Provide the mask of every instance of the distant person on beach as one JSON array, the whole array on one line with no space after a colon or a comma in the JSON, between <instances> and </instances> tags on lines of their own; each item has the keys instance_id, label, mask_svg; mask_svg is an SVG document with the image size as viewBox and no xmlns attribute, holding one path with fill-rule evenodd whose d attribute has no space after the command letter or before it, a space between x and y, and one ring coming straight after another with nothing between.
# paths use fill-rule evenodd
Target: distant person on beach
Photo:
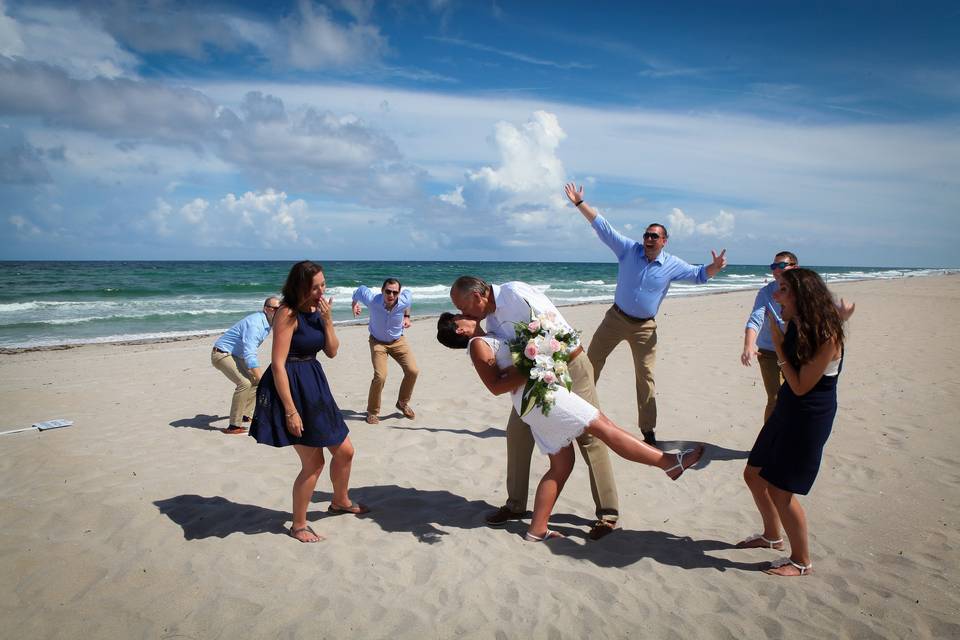
<instances>
[{"instance_id":1,"label":"distant person on beach","mask_svg":"<svg viewBox=\"0 0 960 640\"><path fill-rule=\"evenodd\" d=\"M812 567L808 543L807 517L795 494L807 495L818 473L824 446L830 434L837 409L837 379L842 369L844 350L844 321L827 287L817 273L807 269L796 268L783 271L774 298L781 308L779 313L787 325L785 334L771 312L767 319L775 352L785 381L780 388L774 410L762 428L750 453L743 477L751 492L762 519L763 531L738 543L736 547L783 549L781 525L790 542L791 556L770 564L766 573L782 576L801 576L810 574Z\"/></svg>"},{"instance_id":2,"label":"distant person on beach","mask_svg":"<svg viewBox=\"0 0 960 640\"><path fill-rule=\"evenodd\" d=\"M782 251L777 253L769 267L774 279L758 291L744 330L744 344L740 362L745 366L750 366L753 358L757 360L768 401L764 410L764 423L770 417L776 404L777 395L783 380L770 333L771 323L765 322L766 316L770 315L781 324L780 306L773 297L779 288L783 272L799 267L798 257L790 251ZM843 320L847 320L854 313L855 305L846 303L841 299L838 309Z\"/></svg>"},{"instance_id":3,"label":"distant person on beach","mask_svg":"<svg viewBox=\"0 0 960 640\"><path fill-rule=\"evenodd\" d=\"M370 424L378 424L382 392L387 376L387 357L392 357L401 367L403 375L396 406L407 419L415 419L415 413L409 404L419 372L414 355L404 335L404 329L410 326L410 307L412 303L412 295L409 289L402 289L400 281L395 278L388 278L383 283L380 294L363 285L359 286L353 294L352 312L356 318L361 314L361 304L369 308L370 314L368 325L370 353L374 371L368 394L366 422Z\"/></svg>"},{"instance_id":4,"label":"distant person on beach","mask_svg":"<svg viewBox=\"0 0 960 640\"><path fill-rule=\"evenodd\" d=\"M509 282L502 285L492 285L474 276L462 276L453 283L450 294L453 303L466 317L478 320L486 320L486 332L508 342L516 337L514 322L530 322L532 308L538 313L553 312L561 323L567 324L552 302L544 295L523 282ZM510 520L524 517L528 501L530 464L534 443L530 428L513 408L506 427L507 463L507 502L496 511L487 515L485 519L488 526L500 526ZM596 541L616 529L619 514L617 489L606 445L585 430L576 440L587 465L597 518L591 529L590 537ZM595 407L599 407L592 368L588 359L583 357L581 347L570 355L569 370L573 383L573 391L581 398Z\"/></svg>"},{"instance_id":5,"label":"distant person on beach","mask_svg":"<svg viewBox=\"0 0 960 640\"><path fill-rule=\"evenodd\" d=\"M619 234L600 214L584 201L584 189L570 183L565 186L565 194L596 232L601 241L613 251L618 261L618 272L614 303L595 332L588 348L588 357L593 366L595 379L599 378L609 354L625 339L630 346L634 362L639 426L645 442L657 447L656 433L657 411L655 395L654 370L656 357L657 331L656 314L673 281L682 280L704 283L726 267L725 249L718 255L713 251L711 264L694 266L663 250L669 237L666 227L660 223L649 224L643 235L643 244Z\"/></svg>"},{"instance_id":6,"label":"distant person on beach","mask_svg":"<svg viewBox=\"0 0 960 640\"><path fill-rule=\"evenodd\" d=\"M596 407L561 385L555 392L554 403L546 416L540 406L534 406L523 418L540 450L549 457L550 465L537 487L532 518L525 539L534 543L565 536L548 528L549 518L558 497L574 466L573 440L586 433L602 441L617 454L628 460L660 468L673 481L698 461L703 453L703 446L673 454L665 454L617 426ZM520 412L526 376L515 367L508 340L485 333L478 320L461 315L443 313L438 322L438 341L450 348L467 349L477 373L488 390L495 395L510 393L515 414Z\"/></svg>"},{"instance_id":7,"label":"distant person on beach","mask_svg":"<svg viewBox=\"0 0 960 640\"><path fill-rule=\"evenodd\" d=\"M242 426L244 422L249 420L254 408L258 384L262 376L257 354L258 349L270 331L279 305L279 298L269 296L264 302L262 310L248 315L229 329L215 342L211 355L211 364L224 374L235 386L231 402L228 427L222 433L234 435L246 433L246 428Z\"/></svg>"},{"instance_id":8,"label":"distant person on beach","mask_svg":"<svg viewBox=\"0 0 960 640\"><path fill-rule=\"evenodd\" d=\"M292 525L288 533L301 542L312 543L322 539L307 523L307 510L325 462L322 448L327 448L331 455L330 476L334 493L327 513L361 515L370 511L364 505L352 502L347 492L355 450L348 435L348 430L316 355L321 351L330 359L336 356L339 345L332 318L333 299L324 298L326 283L322 266L303 260L292 267L282 290L282 302L277 314L270 367L261 381L250 433L259 443L277 447L293 446L301 462L301 469L293 484Z\"/></svg>"}]
</instances>

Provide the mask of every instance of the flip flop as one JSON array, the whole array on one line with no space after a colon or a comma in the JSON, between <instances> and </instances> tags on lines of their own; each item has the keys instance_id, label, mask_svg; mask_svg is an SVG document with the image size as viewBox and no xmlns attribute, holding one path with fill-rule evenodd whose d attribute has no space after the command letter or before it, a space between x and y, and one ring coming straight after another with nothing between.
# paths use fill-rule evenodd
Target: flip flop
<instances>
[{"instance_id":1,"label":"flip flop","mask_svg":"<svg viewBox=\"0 0 960 640\"><path fill-rule=\"evenodd\" d=\"M782 537L774 540L768 539L761 533L757 533L737 543L735 547L739 549L762 548L782 550L784 541Z\"/></svg>"},{"instance_id":2,"label":"flip flop","mask_svg":"<svg viewBox=\"0 0 960 640\"><path fill-rule=\"evenodd\" d=\"M370 509L365 505L361 503L354 503L348 507L344 507L331 503L327 510L327 513L335 515L346 514L352 514L358 516L366 514L370 512Z\"/></svg>"},{"instance_id":3,"label":"flip flop","mask_svg":"<svg viewBox=\"0 0 960 640\"><path fill-rule=\"evenodd\" d=\"M763 572L768 574L783 577L803 577L812 573L812 563L808 565L803 565L794 561L788 557L785 557L770 563L770 566ZM791 565L799 571L798 576L790 576L774 572L773 570L787 565Z\"/></svg>"},{"instance_id":4,"label":"flip flop","mask_svg":"<svg viewBox=\"0 0 960 640\"><path fill-rule=\"evenodd\" d=\"M288 531L288 535L302 543L315 543L324 539L323 536L318 535L309 525L304 527L294 529L292 526ZM297 537L298 534L303 532L308 532L317 538L313 540L303 540Z\"/></svg>"},{"instance_id":5,"label":"flip flop","mask_svg":"<svg viewBox=\"0 0 960 640\"><path fill-rule=\"evenodd\" d=\"M567 537L557 531L547 530L543 536L541 537L528 532L524 536L525 541L530 542L542 542L553 539L562 539Z\"/></svg>"}]
</instances>

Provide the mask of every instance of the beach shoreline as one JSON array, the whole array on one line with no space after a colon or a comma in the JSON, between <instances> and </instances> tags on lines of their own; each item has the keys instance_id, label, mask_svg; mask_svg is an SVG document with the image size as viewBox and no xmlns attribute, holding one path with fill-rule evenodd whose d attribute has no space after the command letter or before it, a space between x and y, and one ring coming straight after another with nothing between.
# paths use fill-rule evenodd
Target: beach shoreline
<instances>
[{"instance_id":1,"label":"beach shoreline","mask_svg":"<svg viewBox=\"0 0 960 640\"><path fill-rule=\"evenodd\" d=\"M621 505L621 530L595 543L585 538L594 514L587 473L579 457L550 523L569 539L549 544L524 543L525 520L494 529L483 525L483 515L504 500L506 398L489 396L463 354L437 345L432 318L418 317L407 334L421 371L412 402L418 419L405 421L392 408L401 375L390 362L379 426L362 421L372 371L364 324L337 326L341 353L321 361L356 448L350 495L374 510L365 518L327 516L331 482L325 473L309 507L309 520L325 542L301 545L283 533L290 522L290 484L299 467L291 451L257 445L251 437L222 435L232 388L209 362L213 336L133 344L88 344L65 349L30 350L0 356L0 397L6 430L57 417L75 421L70 428L0 436L0 573L0 619L11 636L36 638L353 636L406 638L573 637L683 636L711 638L822 637L940 638L960 636L960 596L955 567L960 564L959 433L952 426L960 412L960 327L944 321L960 312L960 277L938 276L834 283L830 290L858 306L849 328L837 417L814 491L800 499L809 516L814 575L800 579L767 577L758 570L781 553L730 548L760 524L740 473L761 421L765 398L758 368L740 365L744 326L756 291L666 298L658 316L657 390L660 438L668 448L706 442L707 459L673 484L651 470L614 458ZM597 385L602 408L614 422L637 431L630 350L621 345L610 357ZM609 305L590 303L561 309L587 343ZM547 460L534 452L531 475L531 494ZM269 362L269 338L259 352Z\"/></svg>"}]
</instances>

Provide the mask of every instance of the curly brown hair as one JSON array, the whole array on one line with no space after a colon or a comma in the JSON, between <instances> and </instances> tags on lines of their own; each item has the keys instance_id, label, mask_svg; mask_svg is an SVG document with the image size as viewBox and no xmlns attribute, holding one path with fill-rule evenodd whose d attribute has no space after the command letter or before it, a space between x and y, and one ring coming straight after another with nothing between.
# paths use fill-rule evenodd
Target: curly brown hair
<instances>
[{"instance_id":1,"label":"curly brown hair","mask_svg":"<svg viewBox=\"0 0 960 640\"><path fill-rule=\"evenodd\" d=\"M796 316L793 320L797 329L797 336L795 357L799 366L811 361L822 345L834 339L842 349L844 342L844 332L843 323L832 295L821 277L814 271L802 267L783 271L781 277L793 294L796 307Z\"/></svg>"}]
</instances>

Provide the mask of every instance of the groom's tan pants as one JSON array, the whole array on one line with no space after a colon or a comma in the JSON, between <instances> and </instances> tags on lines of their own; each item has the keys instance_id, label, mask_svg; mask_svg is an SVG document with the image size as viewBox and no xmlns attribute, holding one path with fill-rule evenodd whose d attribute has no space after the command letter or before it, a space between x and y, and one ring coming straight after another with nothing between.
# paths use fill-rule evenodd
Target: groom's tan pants
<instances>
[{"instance_id":1,"label":"groom's tan pants","mask_svg":"<svg viewBox=\"0 0 960 640\"><path fill-rule=\"evenodd\" d=\"M525 512L527 508L531 457L535 444L529 426L512 409L506 428L507 450L507 483L508 499L505 506L513 512ZM614 522L618 519L619 509L617 490L607 447L603 442L585 432L576 441L588 468L590 483L598 518ZM599 403L594 381L593 368L586 354L581 352L568 366L573 382L573 392L599 409Z\"/></svg>"}]
</instances>

